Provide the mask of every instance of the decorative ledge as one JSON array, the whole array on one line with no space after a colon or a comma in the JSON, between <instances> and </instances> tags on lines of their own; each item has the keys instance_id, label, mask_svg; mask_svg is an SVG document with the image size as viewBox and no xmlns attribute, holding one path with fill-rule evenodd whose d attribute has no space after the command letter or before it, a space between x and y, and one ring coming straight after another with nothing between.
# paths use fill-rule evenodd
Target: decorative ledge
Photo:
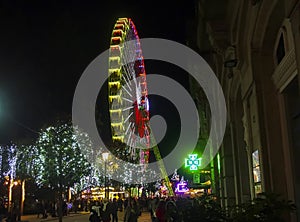
<instances>
[{"instance_id":1,"label":"decorative ledge","mask_svg":"<svg viewBox=\"0 0 300 222\"><path fill-rule=\"evenodd\" d=\"M295 74L296 68L297 70L296 60L295 49L293 48L287 53L279 64L276 68L272 77L274 83L277 88L277 89L281 91L288 81L292 80L291 79Z\"/></svg>"}]
</instances>

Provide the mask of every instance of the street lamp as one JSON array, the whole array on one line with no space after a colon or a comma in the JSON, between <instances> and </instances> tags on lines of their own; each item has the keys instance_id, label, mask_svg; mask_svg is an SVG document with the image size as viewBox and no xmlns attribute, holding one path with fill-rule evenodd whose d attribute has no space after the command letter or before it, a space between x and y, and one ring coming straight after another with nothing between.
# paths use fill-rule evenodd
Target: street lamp
<instances>
[{"instance_id":1,"label":"street lamp","mask_svg":"<svg viewBox=\"0 0 300 222\"><path fill-rule=\"evenodd\" d=\"M104 152L103 154L102 152L102 157L104 161L104 182L105 198L107 198L108 200L109 196L109 190L107 188L107 174L106 176L107 170L107 162L109 154L108 152Z\"/></svg>"},{"instance_id":2,"label":"street lamp","mask_svg":"<svg viewBox=\"0 0 300 222\"><path fill-rule=\"evenodd\" d=\"M22 185L17 189L21 189L20 199L19 199L17 207L18 206L19 206L18 219L21 220L21 215L23 215L24 206L25 196L25 180L15 180L10 176L8 176L7 175L5 184L8 185L8 211L11 215L12 214L13 208L16 205L13 205L13 187L15 187L19 185Z\"/></svg>"}]
</instances>

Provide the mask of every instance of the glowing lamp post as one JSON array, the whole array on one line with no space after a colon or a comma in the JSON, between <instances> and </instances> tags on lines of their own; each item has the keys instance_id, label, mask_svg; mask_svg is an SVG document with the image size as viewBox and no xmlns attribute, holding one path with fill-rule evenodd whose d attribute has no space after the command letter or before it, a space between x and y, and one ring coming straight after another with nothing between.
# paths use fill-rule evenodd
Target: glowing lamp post
<instances>
[{"instance_id":1,"label":"glowing lamp post","mask_svg":"<svg viewBox=\"0 0 300 222\"><path fill-rule=\"evenodd\" d=\"M106 177L107 169L107 162L109 154L108 152L104 152L106 153L102 153L102 157L104 161L104 175L105 173L104 182L104 186L105 198L108 198L109 196L109 190L107 188L107 175Z\"/></svg>"}]
</instances>

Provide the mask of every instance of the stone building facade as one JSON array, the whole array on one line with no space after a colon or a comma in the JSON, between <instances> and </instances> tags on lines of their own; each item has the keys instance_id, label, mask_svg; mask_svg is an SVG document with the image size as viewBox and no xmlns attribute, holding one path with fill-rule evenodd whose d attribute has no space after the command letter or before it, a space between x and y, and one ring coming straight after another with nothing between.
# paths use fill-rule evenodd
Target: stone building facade
<instances>
[{"instance_id":1,"label":"stone building facade","mask_svg":"<svg viewBox=\"0 0 300 222\"><path fill-rule=\"evenodd\" d=\"M197 0L194 19L189 24L189 30L188 45L200 54L208 63L218 77L223 89L226 100L228 115L226 133L218 157L220 166L220 170L214 170L215 182L214 192L220 196L221 205L226 206L243 203L253 198L260 192L272 192L280 194L285 198L293 201L300 207L300 143L300 94L299 85L300 55L300 0ZM300 221L300 212L290 215L290 221ZM194 96L199 89L191 84ZM212 167L216 169L217 163L217 157Z\"/></svg>"}]
</instances>

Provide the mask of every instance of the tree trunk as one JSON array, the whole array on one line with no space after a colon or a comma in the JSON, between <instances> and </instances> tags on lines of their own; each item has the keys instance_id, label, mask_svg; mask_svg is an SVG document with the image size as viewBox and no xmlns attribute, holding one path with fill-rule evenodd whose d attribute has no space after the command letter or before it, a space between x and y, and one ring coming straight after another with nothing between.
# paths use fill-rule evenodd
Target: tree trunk
<instances>
[{"instance_id":1,"label":"tree trunk","mask_svg":"<svg viewBox=\"0 0 300 222\"><path fill-rule=\"evenodd\" d=\"M62 222L63 213L62 210L63 204L62 193L62 189L60 186L58 193L58 212L59 222Z\"/></svg>"}]
</instances>

